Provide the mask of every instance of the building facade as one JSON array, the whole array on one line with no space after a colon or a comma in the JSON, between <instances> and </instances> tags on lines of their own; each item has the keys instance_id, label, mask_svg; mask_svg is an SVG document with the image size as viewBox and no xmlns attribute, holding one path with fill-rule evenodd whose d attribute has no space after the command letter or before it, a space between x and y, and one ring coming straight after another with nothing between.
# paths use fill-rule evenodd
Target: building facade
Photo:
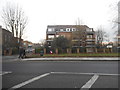
<instances>
[{"instance_id":1,"label":"building facade","mask_svg":"<svg viewBox=\"0 0 120 90\"><path fill-rule=\"evenodd\" d=\"M120 50L120 0L118 3L118 36L117 34L118 46Z\"/></svg>"},{"instance_id":2,"label":"building facade","mask_svg":"<svg viewBox=\"0 0 120 90\"><path fill-rule=\"evenodd\" d=\"M72 48L85 48L86 52L94 52L95 46L95 33L93 29L88 27L89 26L83 25L49 25L47 26L46 35L46 41L49 47L50 46L51 46L53 39L60 36L63 36L72 42Z\"/></svg>"},{"instance_id":3,"label":"building facade","mask_svg":"<svg viewBox=\"0 0 120 90\"><path fill-rule=\"evenodd\" d=\"M0 26L0 34L2 38L0 38L0 44L2 47L2 53L3 55L7 55L12 54L12 49L16 47L17 49L17 40L10 31L9 31L5 29Z\"/></svg>"},{"instance_id":4,"label":"building facade","mask_svg":"<svg viewBox=\"0 0 120 90\"><path fill-rule=\"evenodd\" d=\"M0 55L2 55L2 27L0 25Z\"/></svg>"}]
</instances>

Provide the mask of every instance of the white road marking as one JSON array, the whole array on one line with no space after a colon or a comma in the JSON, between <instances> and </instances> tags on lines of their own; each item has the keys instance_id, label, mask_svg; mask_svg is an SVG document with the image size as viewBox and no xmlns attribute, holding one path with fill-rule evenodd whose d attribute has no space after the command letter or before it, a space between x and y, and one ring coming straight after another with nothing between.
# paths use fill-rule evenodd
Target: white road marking
<instances>
[{"instance_id":1,"label":"white road marking","mask_svg":"<svg viewBox=\"0 0 120 90\"><path fill-rule=\"evenodd\" d=\"M119 76L120 74L114 74L102 73L84 73L72 72L49 72L52 74L77 74L90 75L94 75L94 74L106 76Z\"/></svg>"},{"instance_id":2,"label":"white road marking","mask_svg":"<svg viewBox=\"0 0 120 90\"><path fill-rule=\"evenodd\" d=\"M52 58L48 57L50 58L26 58L21 60L28 61L34 61L38 60L39 61L46 61L44 60L48 61L52 61L56 60L61 61L59 60L71 61L69 60L74 61L75 60L79 61L86 60L87 61L92 60L97 61L95 60L99 61L101 60L108 61L119 61L119 58L117 57L99 57L101 58L97 57L92 57L94 58L90 57L85 58L87 57L77 57L79 58L75 57L64 57L58 58L56 57Z\"/></svg>"},{"instance_id":3,"label":"white road marking","mask_svg":"<svg viewBox=\"0 0 120 90\"><path fill-rule=\"evenodd\" d=\"M43 74L39 76L35 77L31 79L21 83L10 88L9 90L12 90L23 87L24 86L37 80L46 76L50 74L51 73L46 73L44 74Z\"/></svg>"},{"instance_id":4,"label":"white road marking","mask_svg":"<svg viewBox=\"0 0 120 90\"><path fill-rule=\"evenodd\" d=\"M6 74L13 73L9 71L10 72L0 72L0 75L5 75Z\"/></svg>"},{"instance_id":5,"label":"white road marking","mask_svg":"<svg viewBox=\"0 0 120 90\"><path fill-rule=\"evenodd\" d=\"M90 88L91 88L91 87L95 82L98 78L100 76L96 74L84 85L83 85L81 89L88 88L86 89Z\"/></svg>"}]
</instances>

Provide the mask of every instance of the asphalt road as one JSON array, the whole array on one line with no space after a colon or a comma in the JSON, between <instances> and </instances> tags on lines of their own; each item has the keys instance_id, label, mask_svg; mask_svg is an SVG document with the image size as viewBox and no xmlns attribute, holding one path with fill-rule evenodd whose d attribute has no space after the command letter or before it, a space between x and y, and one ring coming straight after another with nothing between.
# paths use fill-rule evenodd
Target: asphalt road
<instances>
[{"instance_id":1,"label":"asphalt road","mask_svg":"<svg viewBox=\"0 0 120 90\"><path fill-rule=\"evenodd\" d=\"M118 80L119 80L118 67L119 66L118 61L28 61L14 60L10 60L10 62L3 62L2 66L3 72L1 75L2 75L2 84L3 88L13 89L16 88L80 88L78 89L87 88L118 88L119 85Z\"/></svg>"}]
</instances>

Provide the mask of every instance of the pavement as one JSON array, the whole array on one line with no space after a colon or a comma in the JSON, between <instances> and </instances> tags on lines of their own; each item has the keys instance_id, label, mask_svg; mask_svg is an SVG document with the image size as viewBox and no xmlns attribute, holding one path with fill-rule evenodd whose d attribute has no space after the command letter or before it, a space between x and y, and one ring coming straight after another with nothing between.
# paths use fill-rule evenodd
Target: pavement
<instances>
[{"instance_id":1,"label":"pavement","mask_svg":"<svg viewBox=\"0 0 120 90\"><path fill-rule=\"evenodd\" d=\"M25 61L120 61L120 58L118 57L61 57L57 58L59 57L53 57L55 58L51 57L45 57L41 58L43 57L39 58L28 58L20 59L19 60L18 55L14 55L10 56L2 56L3 63L5 61L16 61L20 60Z\"/></svg>"},{"instance_id":2,"label":"pavement","mask_svg":"<svg viewBox=\"0 0 120 90\"><path fill-rule=\"evenodd\" d=\"M2 60L12 60L10 59L14 60L12 59L17 59L19 55L12 55L10 56L2 56Z\"/></svg>"}]
</instances>

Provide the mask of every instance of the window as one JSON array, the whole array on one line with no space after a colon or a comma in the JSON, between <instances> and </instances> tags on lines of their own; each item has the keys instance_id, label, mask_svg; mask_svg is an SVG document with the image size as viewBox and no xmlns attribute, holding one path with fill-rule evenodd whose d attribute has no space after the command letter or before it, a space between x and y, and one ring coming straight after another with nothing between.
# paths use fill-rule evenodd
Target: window
<instances>
[{"instance_id":1,"label":"window","mask_svg":"<svg viewBox=\"0 0 120 90\"><path fill-rule=\"evenodd\" d=\"M62 29L60 29L60 31L65 31Z\"/></svg>"},{"instance_id":2,"label":"window","mask_svg":"<svg viewBox=\"0 0 120 90\"><path fill-rule=\"evenodd\" d=\"M87 35L87 38L92 38L92 35Z\"/></svg>"},{"instance_id":3,"label":"window","mask_svg":"<svg viewBox=\"0 0 120 90\"><path fill-rule=\"evenodd\" d=\"M54 31L54 28L48 28L48 31Z\"/></svg>"},{"instance_id":4,"label":"window","mask_svg":"<svg viewBox=\"0 0 120 90\"><path fill-rule=\"evenodd\" d=\"M66 31L66 29L63 30Z\"/></svg>"},{"instance_id":5,"label":"window","mask_svg":"<svg viewBox=\"0 0 120 90\"><path fill-rule=\"evenodd\" d=\"M92 28L87 28L86 31L92 31Z\"/></svg>"},{"instance_id":6,"label":"window","mask_svg":"<svg viewBox=\"0 0 120 90\"><path fill-rule=\"evenodd\" d=\"M74 28L72 28L72 31L76 31L76 29Z\"/></svg>"},{"instance_id":7,"label":"window","mask_svg":"<svg viewBox=\"0 0 120 90\"><path fill-rule=\"evenodd\" d=\"M66 28L66 32L67 30L69 33L70 29L71 28Z\"/></svg>"},{"instance_id":8,"label":"window","mask_svg":"<svg viewBox=\"0 0 120 90\"><path fill-rule=\"evenodd\" d=\"M54 35L48 35L48 37L49 39L54 38Z\"/></svg>"}]
</instances>

